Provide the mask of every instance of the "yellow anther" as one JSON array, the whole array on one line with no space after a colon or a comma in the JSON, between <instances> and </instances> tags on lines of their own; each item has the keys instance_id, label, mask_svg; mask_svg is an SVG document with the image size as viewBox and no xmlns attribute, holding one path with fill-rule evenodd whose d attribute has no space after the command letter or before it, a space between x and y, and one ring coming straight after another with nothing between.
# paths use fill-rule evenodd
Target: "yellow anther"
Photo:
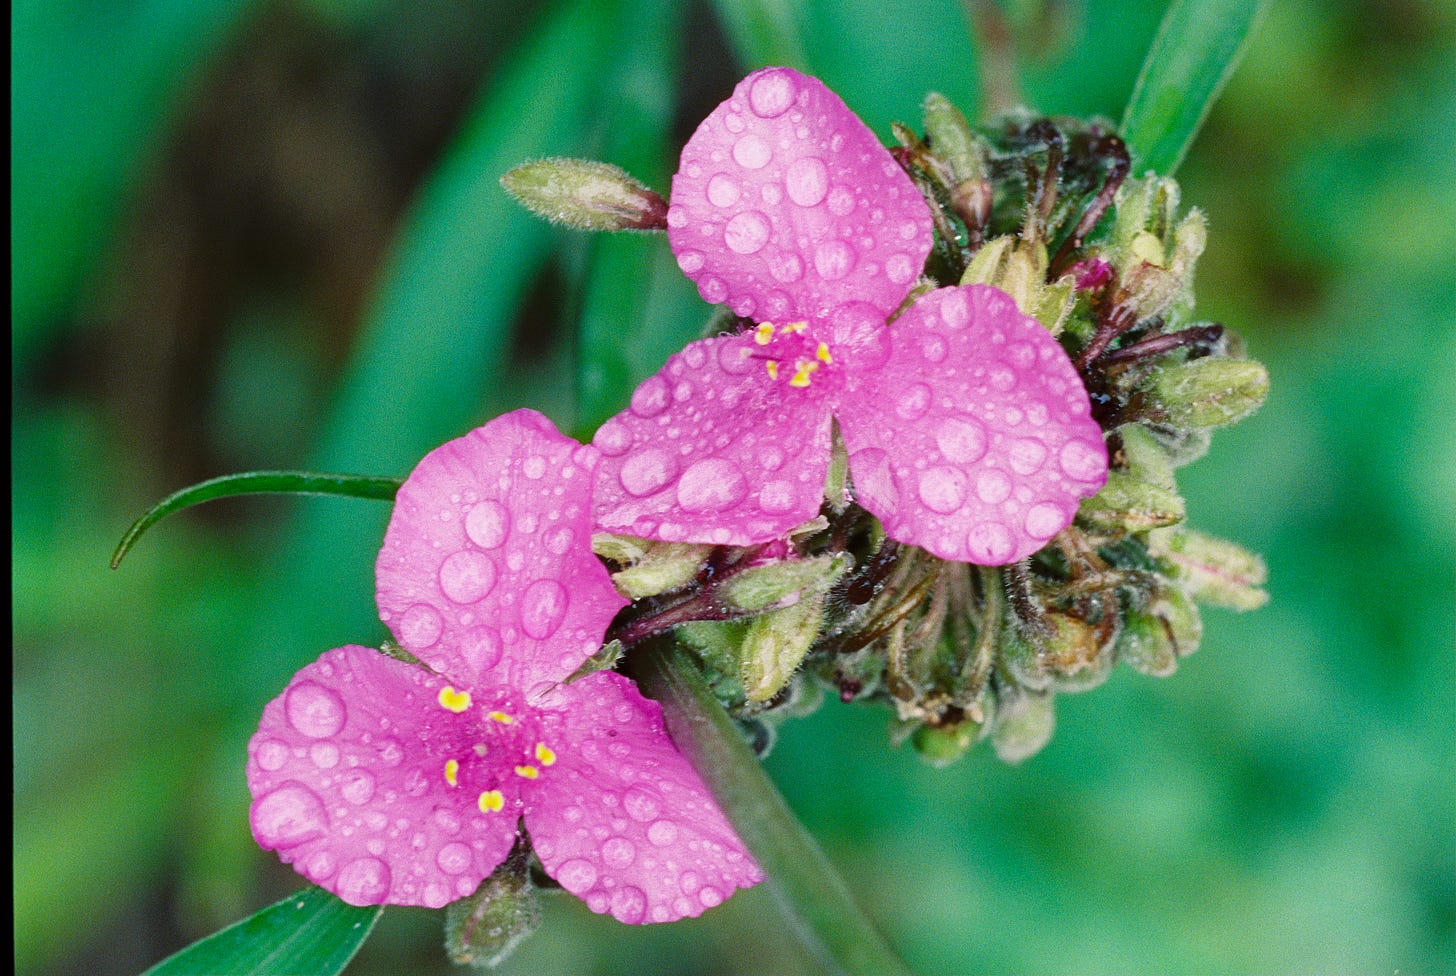
<instances>
[{"instance_id":1,"label":"yellow anther","mask_svg":"<svg viewBox=\"0 0 1456 976\"><path fill-rule=\"evenodd\" d=\"M491 720L502 724L509 725L514 723L513 717L501 711L492 711L486 716Z\"/></svg>"},{"instance_id":2,"label":"yellow anther","mask_svg":"<svg viewBox=\"0 0 1456 976\"><path fill-rule=\"evenodd\" d=\"M799 361L796 365L796 372L789 382L790 386L797 388L805 388L810 385L812 373L818 369L820 363Z\"/></svg>"},{"instance_id":3,"label":"yellow anther","mask_svg":"<svg viewBox=\"0 0 1456 976\"><path fill-rule=\"evenodd\" d=\"M535 752L536 758L540 761L543 766L550 766L555 763L557 757L555 752L543 743L538 743L535 748Z\"/></svg>"},{"instance_id":4,"label":"yellow anther","mask_svg":"<svg viewBox=\"0 0 1456 976\"><path fill-rule=\"evenodd\" d=\"M755 343L762 346L769 344L775 332L775 326L770 323L761 323L757 328L754 338Z\"/></svg>"},{"instance_id":5,"label":"yellow anther","mask_svg":"<svg viewBox=\"0 0 1456 976\"><path fill-rule=\"evenodd\" d=\"M490 790L481 793L478 799L478 807L482 813L498 812L504 808L504 795L498 790Z\"/></svg>"},{"instance_id":6,"label":"yellow anther","mask_svg":"<svg viewBox=\"0 0 1456 976\"><path fill-rule=\"evenodd\" d=\"M824 342L819 342L816 352L816 358L821 362L825 364L830 364L832 359L828 345Z\"/></svg>"},{"instance_id":7,"label":"yellow anther","mask_svg":"<svg viewBox=\"0 0 1456 976\"><path fill-rule=\"evenodd\" d=\"M528 779L533 780L538 778L540 774L540 770L533 766L527 765L519 765L515 767L515 772L522 777Z\"/></svg>"},{"instance_id":8,"label":"yellow anther","mask_svg":"<svg viewBox=\"0 0 1456 976\"><path fill-rule=\"evenodd\" d=\"M800 322L789 323L782 327L782 331L786 333L793 334L803 333L807 326L807 321L798 321Z\"/></svg>"},{"instance_id":9,"label":"yellow anther","mask_svg":"<svg viewBox=\"0 0 1456 976\"><path fill-rule=\"evenodd\" d=\"M778 380L778 362L774 360L770 360L765 363L766 370L771 380Z\"/></svg>"},{"instance_id":10,"label":"yellow anther","mask_svg":"<svg viewBox=\"0 0 1456 976\"><path fill-rule=\"evenodd\" d=\"M452 759L446 761L444 772L444 777L449 786L454 787L458 786L459 761Z\"/></svg>"},{"instance_id":11,"label":"yellow anther","mask_svg":"<svg viewBox=\"0 0 1456 976\"><path fill-rule=\"evenodd\" d=\"M459 691L448 685L440 689L438 697L439 704L445 709L454 713L461 713L468 709L471 703L471 694L467 691Z\"/></svg>"}]
</instances>

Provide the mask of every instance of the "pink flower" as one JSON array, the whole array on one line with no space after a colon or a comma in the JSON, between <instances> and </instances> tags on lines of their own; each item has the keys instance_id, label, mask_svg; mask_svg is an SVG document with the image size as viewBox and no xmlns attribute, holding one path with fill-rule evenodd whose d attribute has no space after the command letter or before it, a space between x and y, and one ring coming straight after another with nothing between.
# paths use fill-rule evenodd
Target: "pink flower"
<instances>
[{"instance_id":1,"label":"pink flower","mask_svg":"<svg viewBox=\"0 0 1456 976\"><path fill-rule=\"evenodd\" d=\"M298 672L283 694L268 705L248 749L252 828L258 843L349 903L441 906L472 893L511 850L522 817L545 871L592 908L633 924L694 916L760 879L762 874L664 729L659 705L643 698L628 679L605 670L563 683L600 645L606 626L624 603L590 549L591 480L598 453L564 437L540 414L523 410L502 417L428 454L401 488L377 566L379 613L399 642L430 670L357 646L338 647Z\"/></svg>"},{"instance_id":2,"label":"pink flower","mask_svg":"<svg viewBox=\"0 0 1456 976\"><path fill-rule=\"evenodd\" d=\"M762 323L748 333L693 342L635 391L630 408L605 423L593 439L605 458L597 474L596 513L601 528L659 539L741 545L769 540L813 517L820 508L835 419L847 447L857 500L882 521L888 535L950 560L999 565L1029 555L1072 520L1080 498L1094 494L1104 483L1108 456L1081 380L1057 341L1001 291L984 286L948 287L927 293L886 328L917 279L932 244L931 216L918 190L870 131L821 81L784 68L767 68L745 78L689 139L672 186L667 230L677 261L705 298Z\"/></svg>"}]
</instances>

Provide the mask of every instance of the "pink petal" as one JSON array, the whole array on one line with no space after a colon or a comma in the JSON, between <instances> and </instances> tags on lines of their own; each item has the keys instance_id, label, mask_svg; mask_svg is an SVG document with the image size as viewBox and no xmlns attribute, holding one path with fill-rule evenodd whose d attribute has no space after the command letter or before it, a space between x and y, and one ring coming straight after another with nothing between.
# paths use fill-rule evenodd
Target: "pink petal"
<instances>
[{"instance_id":1,"label":"pink petal","mask_svg":"<svg viewBox=\"0 0 1456 976\"><path fill-rule=\"evenodd\" d=\"M786 374L771 380L751 335L698 340L670 358L662 370L645 381L633 395L631 407L603 424L593 440L602 457L595 485L596 521L602 529L662 540L744 545L771 539L815 516L821 504L830 443L828 386L789 387Z\"/></svg>"},{"instance_id":2,"label":"pink petal","mask_svg":"<svg viewBox=\"0 0 1456 976\"><path fill-rule=\"evenodd\" d=\"M468 686L506 685L534 694L571 673L599 647L604 630L625 601L613 590L608 573L590 550L591 485L597 452L559 434L545 416L519 409L427 454L400 489L376 568L380 616L403 646L435 669Z\"/></svg>"},{"instance_id":3,"label":"pink petal","mask_svg":"<svg viewBox=\"0 0 1456 976\"><path fill-rule=\"evenodd\" d=\"M1101 430L1090 414L1090 401L1081 380L1062 348L1036 320L1019 312L1008 295L985 285L941 288L919 299L891 328L894 349L884 367L847 390L837 414L850 458L851 472L859 502L881 519L890 537L923 547L941 558L987 565L1005 564L1037 551L1075 516L1079 499L1095 494L1106 480L1107 456Z\"/></svg>"},{"instance_id":4,"label":"pink petal","mask_svg":"<svg viewBox=\"0 0 1456 976\"><path fill-rule=\"evenodd\" d=\"M767 68L749 75L703 122L683 150L680 168L673 180L668 220L670 244L684 273L695 281L705 302L729 305L737 314L774 322L821 318L845 301L866 301L887 315L898 307L921 270L932 243L930 211L908 177L862 121L821 81L786 68Z\"/></svg>"},{"instance_id":5,"label":"pink petal","mask_svg":"<svg viewBox=\"0 0 1456 976\"><path fill-rule=\"evenodd\" d=\"M471 893L505 856L514 842L518 817L514 779L506 779L500 789L511 791L501 813L482 814L476 805L480 790L450 786L443 775L448 759L471 755L479 724L472 715L447 712L436 700L446 680L367 648L348 646L330 651L297 673L283 694L268 704L248 748L247 779L254 799L249 816L256 841L311 880L355 905L386 904L438 907Z\"/></svg>"},{"instance_id":6,"label":"pink petal","mask_svg":"<svg viewBox=\"0 0 1456 976\"><path fill-rule=\"evenodd\" d=\"M558 758L527 789L526 822L536 853L548 873L597 913L607 912L626 923L664 922L695 915L724 901L735 889L755 885L763 875L686 759L676 750L663 727L660 706L642 697L630 680L614 672L599 672L557 689L543 705L542 725Z\"/></svg>"}]
</instances>

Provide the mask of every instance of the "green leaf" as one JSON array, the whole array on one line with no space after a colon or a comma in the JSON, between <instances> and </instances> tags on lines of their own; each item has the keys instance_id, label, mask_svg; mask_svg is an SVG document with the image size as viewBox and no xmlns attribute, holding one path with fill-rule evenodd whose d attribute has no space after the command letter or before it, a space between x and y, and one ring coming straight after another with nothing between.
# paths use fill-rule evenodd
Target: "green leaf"
<instances>
[{"instance_id":1,"label":"green leaf","mask_svg":"<svg viewBox=\"0 0 1456 976\"><path fill-rule=\"evenodd\" d=\"M1254 26L1269 0L1173 0L1162 22L1136 82L1120 127L1138 172L1150 169L1166 177L1176 171L1213 103L1237 65Z\"/></svg>"},{"instance_id":2,"label":"green leaf","mask_svg":"<svg viewBox=\"0 0 1456 976\"><path fill-rule=\"evenodd\" d=\"M347 904L322 888L310 887L184 949L146 971L142 976L193 976L202 972L214 976L324 976L341 972L367 938L383 910L381 906L356 907Z\"/></svg>"},{"instance_id":3,"label":"green leaf","mask_svg":"<svg viewBox=\"0 0 1456 976\"><path fill-rule=\"evenodd\" d=\"M162 519L177 511L206 501L239 495L264 493L330 495L383 500L392 500L403 480L398 478L324 474L292 471L259 471L220 476L182 489L165 498L135 521L122 538L113 555L111 567L115 569L145 531Z\"/></svg>"},{"instance_id":4,"label":"green leaf","mask_svg":"<svg viewBox=\"0 0 1456 976\"><path fill-rule=\"evenodd\" d=\"M802 4L793 0L715 0L714 6L739 63L748 69L771 65L787 66L806 72L810 70L799 22Z\"/></svg>"},{"instance_id":5,"label":"green leaf","mask_svg":"<svg viewBox=\"0 0 1456 976\"><path fill-rule=\"evenodd\" d=\"M766 882L785 912L791 927L827 972L857 974L897 974L909 972L853 898L845 883L785 802L725 710L713 695L692 656L686 650L661 640L630 661L643 691L659 702L673 743L691 762L767 876Z\"/></svg>"}]
</instances>

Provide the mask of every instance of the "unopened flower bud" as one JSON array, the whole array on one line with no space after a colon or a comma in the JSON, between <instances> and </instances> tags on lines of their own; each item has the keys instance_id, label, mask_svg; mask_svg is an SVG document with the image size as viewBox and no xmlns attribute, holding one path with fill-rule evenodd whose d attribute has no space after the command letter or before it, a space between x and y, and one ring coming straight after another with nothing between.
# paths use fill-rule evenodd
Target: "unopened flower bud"
<instances>
[{"instance_id":1,"label":"unopened flower bud","mask_svg":"<svg viewBox=\"0 0 1456 976\"><path fill-rule=\"evenodd\" d=\"M932 150L948 167L955 186L973 180L980 181L986 176L987 147L974 133L963 113L941 94L932 92L927 95L923 104L925 130Z\"/></svg>"},{"instance_id":2,"label":"unopened flower bud","mask_svg":"<svg viewBox=\"0 0 1456 976\"><path fill-rule=\"evenodd\" d=\"M1178 660L1194 652L1202 640L1202 622L1196 606L1179 588L1171 587L1160 591L1145 609L1129 611L1125 616L1115 647L1118 658L1140 672L1155 676L1168 676L1176 670Z\"/></svg>"},{"instance_id":3,"label":"unopened flower bud","mask_svg":"<svg viewBox=\"0 0 1456 976\"><path fill-rule=\"evenodd\" d=\"M529 878L529 847L520 840L506 858L472 895L454 902L447 907L445 926L446 949L454 963L482 967L494 966L509 956L519 942L534 931L541 920L536 892Z\"/></svg>"},{"instance_id":4,"label":"unopened flower bud","mask_svg":"<svg viewBox=\"0 0 1456 976\"><path fill-rule=\"evenodd\" d=\"M768 563L746 569L726 581L717 592L718 599L729 607L750 613L790 606L804 596L827 591L852 562L852 558L844 552L830 556Z\"/></svg>"},{"instance_id":5,"label":"unopened flower bud","mask_svg":"<svg viewBox=\"0 0 1456 976\"><path fill-rule=\"evenodd\" d=\"M1267 568L1260 557L1230 542L1184 528L1153 531L1148 537L1149 552L1165 566L1168 573L1194 600L1242 610L1257 609L1268 601L1268 593L1258 588L1267 581Z\"/></svg>"},{"instance_id":6,"label":"unopened flower bud","mask_svg":"<svg viewBox=\"0 0 1456 976\"><path fill-rule=\"evenodd\" d=\"M712 547L700 544L659 542L608 533L596 533L592 540L594 554L624 567L611 575L613 582L619 592L633 600L654 596L682 587L694 579L701 569Z\"/></svg>"},{"instance_id":7,"label":"unopened flower bud","mask_svg":"<svg viewBox=\"0 0 1456 976\"><path fill-rule=\"evenodd\" d=\"M1054 696L1050 691L1040 692L1013 685L1002 687L998 697L996 713L991 736L993 746L1000 760L1010 763L1019 763L1041 750L1050 739L1055 724Z\"/></svg>"},{"instance_id":8,"label":"unopened flower bud","mask_svg":"<svg viewBox=\"0 0 1456 976\"><path fill-rule=\"evenodd\" d=\"M786 686L819 635L823 618L824 596L821 591L801 599L791 606L756 617L750 623L740 650L740 678L749 701L768 702Z\"/></svg>"},{"instance_id":9,"label":"unopened flower bud","mask_svg":"<svg viewBox=\"0 0 1456 976\"><path fill-rule=\"evenodd\" d=\"M1214 356L1162 367L1153 372L1144 388L1149 410L1156 418L1178 426L1211 427L1235 423L1254 413L1262 404L1269 390L1269 376L1266 368L1260 362Z\"/></svg>"},{"instance_id":10,"label":"unopened flower bud","mask_svg":"<svg viewBox=\"0 0 1456 976\"><path fill-rule=\"evenodd\" d=\"M667 204L661 196L618 167L597 161L561 158L549 158L525 164L509 171L501 179L501 185L524 206L547 219L580 229L605 231L666 229Z\"/></svg>"},{"instance_id":11,"label":"unopened flower bud","mask_svg":"<svg viewBox=\"0 0 1456 976\"><path fill-rule=\"evenodd\" d=\"M1185 504L1175 485L1171 460L1160 442L1145 428L1136 424L1126 424L1118 429L1122 446L1113 459L1117 464L1109 472L1106 484L1095 496L1084 500L1079 508L1078 518L1081 523L1096 530L1115 533L1138 532L1181 522L1185 514Z\"/></svg>"},{"instance_id":12,"label":"unopened flower bud","mask_svg":"<svg viewBox=\"0 0 1456 976\"><path fill-rule=\"evenodd\" d=\"M933 726L922 724L915 729L910 739L912 746L924 761L936 768L948 766L963 756L984 734L985 725L968 717L957 722Z\"/></svg>"},{"instance_id":13,"label":"unopened flower bud","mask_svg":"<svg viewBox=\"0 0 1456 976\"><path fill-rule=\"evenodd\" d=\"M1089 690L1105 681L1112 668L1113 655L1105 653L1096 628L1082 620L1055 611L1044 618L1050 633L1032 641L1037 646L1040 662L1053 675L1053 684L1057 689L1069 691Z\"/></svg>"},{"instance_id":14,"label":"unopened flower bud","mask_svg":"<svg viewBox=\"0 0 1456 976\"><path fill-rule=\"evenodd\" d=\"M987 284L1006 292L1022 312L1037 318L1054 336L1059 334L1071 309L1075 292L1075 278L1069 273L1048 286L1046 279L1048 260L1045 245L1040 242L1029 242L1016 235L1004 235L988 242L973 256L961 278L960 284Z\"/></svg>"}]
</instances>

